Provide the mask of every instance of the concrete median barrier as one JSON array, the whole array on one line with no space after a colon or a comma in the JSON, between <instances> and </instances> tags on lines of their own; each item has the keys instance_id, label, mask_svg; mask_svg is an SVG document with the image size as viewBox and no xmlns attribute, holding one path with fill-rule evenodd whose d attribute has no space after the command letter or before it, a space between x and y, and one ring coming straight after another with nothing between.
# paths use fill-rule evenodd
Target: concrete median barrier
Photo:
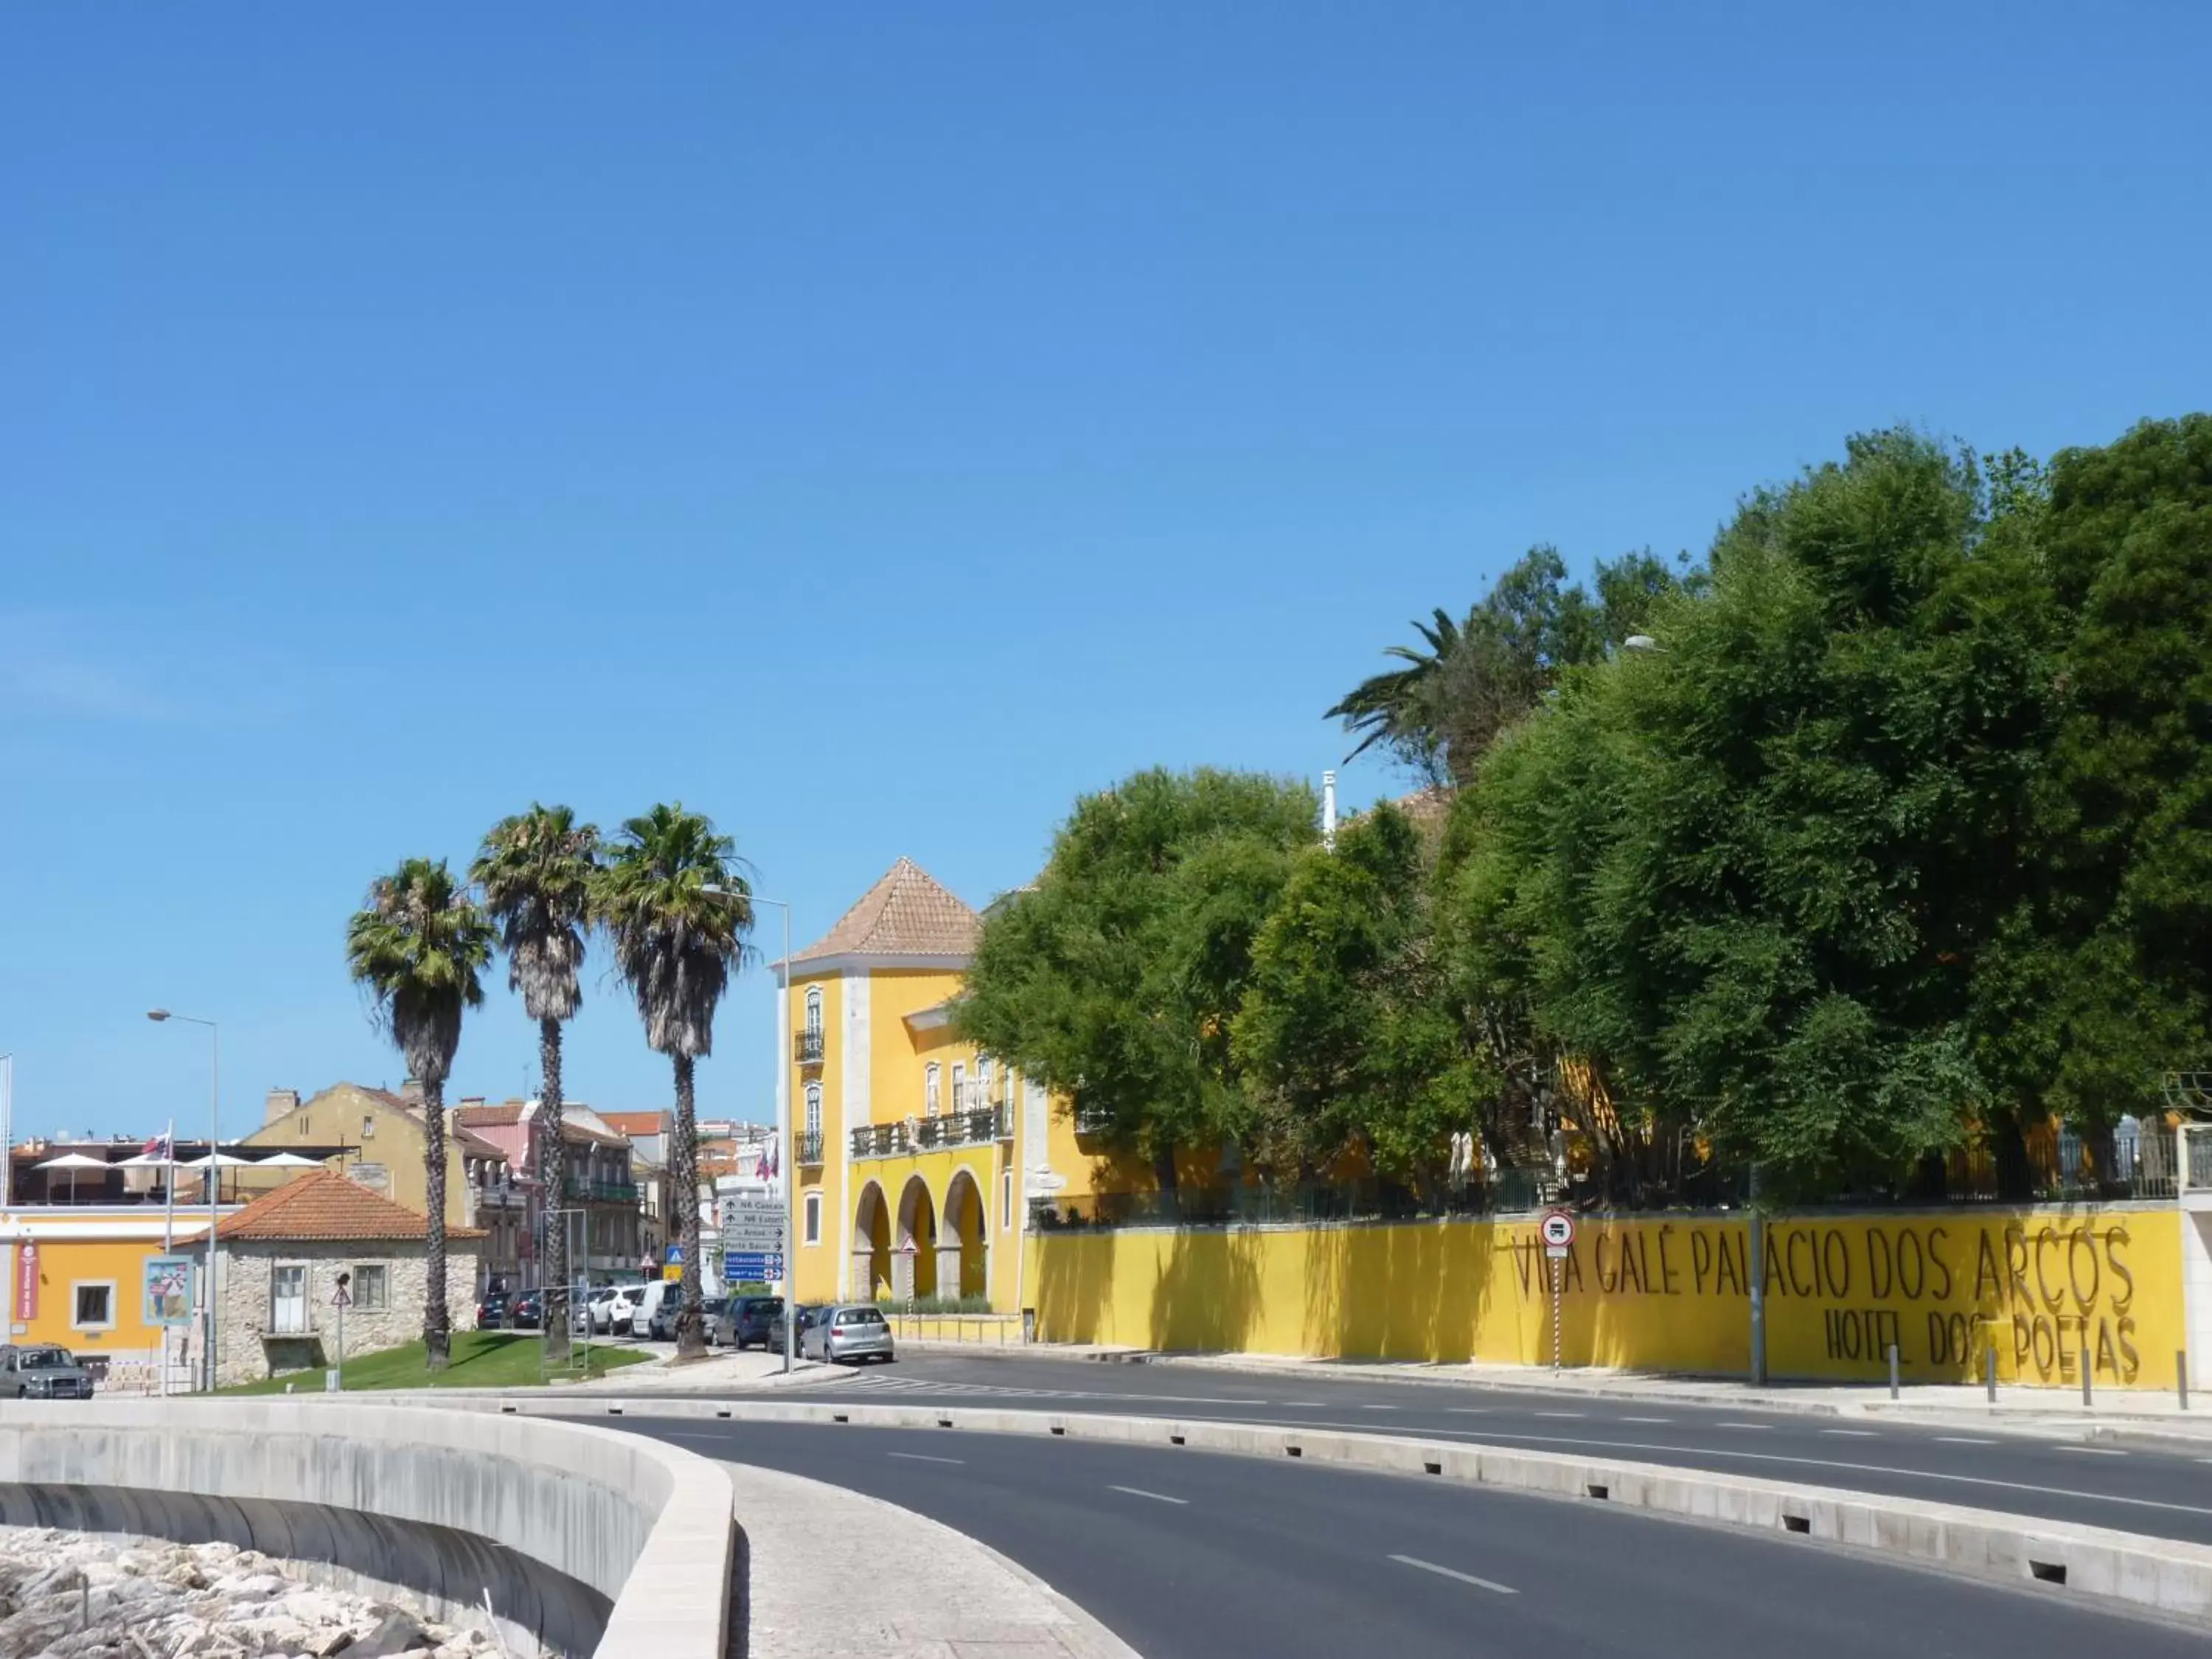
<instances>
[{"instance_id":1,"label":"concrete median barrier","mask_svg":"<svg viewBox=\"0 0 2212 1659\"><path fill-rule=\"evenodd\" d=\"M1304 1462L1466 1482L1578 1502L1600 1502L1668 1516L1833 1542L1917 1565L1984 1577L2039 1582L2081 1596L2212 1622L2212 1547L2077 1524L1768 1479L1577 1455L1536 1452L1397 1436L1202 1420L951 1407L738 1401L536 1399L467 1401L469 1407L504 1415L676 1419L973 1431L1116 1442Z\"/></svg>"}]
</instances>

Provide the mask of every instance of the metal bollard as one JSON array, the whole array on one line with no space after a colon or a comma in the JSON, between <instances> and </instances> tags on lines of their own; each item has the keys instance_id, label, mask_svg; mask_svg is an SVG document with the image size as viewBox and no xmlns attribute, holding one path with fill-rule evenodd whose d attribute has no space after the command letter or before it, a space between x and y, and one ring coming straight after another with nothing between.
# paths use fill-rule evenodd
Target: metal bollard
<instances>
[{"instance_id":1,"label":"metal bollard","mask_svg":"<svg viewBox=\"0 0 2212 1659\"><path fill-rule=\"evenodd\" d=\"M2187 1352L2185 1349L2177 1352L2177 1384L2179 1409L2185 1413L2189 1409L2189 1378Z\"/></svg>"},{"instance_id":2,"label":"metal bollard","mask_svg":"<svg viewBox=\"0 0 2212 1659\"><path fill-rule=\"evenodd\" d=\"M1889 1392L1891 1400L1895 1402L1899 1397L1899 1359L1898 1345L1893 1343L1888 1346L1887 1353L1889 1373Z\"/></svg>"},{"instance_id":3,"label":"metal bollard","mask_svg":"<svg viewBox=\"0 0 2212 1659\"><path fill-rule=\"evenodd\" d=\"M2082 1401L2086 1408L2093 1404L2093 1382L2091 1350L2085 1340L2081 1351Z\"/></svg>"},{"instance_id":4,"label":"metal bollard","mask_svg":"<svg viewBox=\"0 0 2212 1659\"><path fill-rule=\"evenodd\" d=\"M1988 1404L1994 1408L1997 1402L1997 1356L1994 1345L1985 1350L1985 1382Z\"/></svg>"}]
</instances>

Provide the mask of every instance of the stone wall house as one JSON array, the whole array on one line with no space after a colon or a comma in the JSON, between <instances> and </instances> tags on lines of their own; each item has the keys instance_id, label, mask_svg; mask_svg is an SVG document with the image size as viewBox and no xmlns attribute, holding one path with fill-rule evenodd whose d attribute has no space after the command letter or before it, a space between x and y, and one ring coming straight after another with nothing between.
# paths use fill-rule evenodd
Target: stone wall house
<instances>
[{"instance_id":1,"label":"stone wall house","mask_svg":"<svg viewBox=\"0 0 2212 1659\"><path fill-rule=\"evenodd\" d=\"M393 1347L420 1338L428 1293L427 1218L325 1169L304 1175L228 1216L218 1227L219 1382L227 1386L331 1364L339 1356L337 1296L341 1274L350 1275L343 1340L348 1356ZM446 1272L449 1314L455 1329L471 1325L486 1236L477 1229L448 1227Z\"/></svg>"}]
</instances>

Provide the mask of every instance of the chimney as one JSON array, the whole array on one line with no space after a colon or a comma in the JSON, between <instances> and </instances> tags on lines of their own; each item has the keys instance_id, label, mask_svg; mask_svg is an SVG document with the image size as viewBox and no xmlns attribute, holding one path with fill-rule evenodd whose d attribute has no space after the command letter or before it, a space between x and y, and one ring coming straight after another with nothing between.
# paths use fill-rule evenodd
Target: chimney
<instances>
[{"instance_id":1,"label":"chimney","mask_svg":"<svg viewBox=\"0 0 2212 1659\"><path fill-rule=\"evenodd\" d=\"M399 1093L401 1100L410 1105L418 1105L423 1103L424 1097L423 1087L419 1079L409 1076L403 1082Z\"/></svg>"},{"instance_id":2,"label":"chimney","mask_svg":"<svg viewBox=\"0 0 2212 1659\"><path fill-rule=\"evenodd\" d=\"M285 1089L271 1089L267 1093L264 1107L264 1123L273 1123L296 1109L300 1104L300 1097L297 1090Z\"/></svg>"},{"instance_id":3,"label":"chimney","mask_svg":"<svg viewBox=\"0 0 2212 1659\"><path fill-rule=\"evenodd\" d=\"M1336 775L1334 770L1325 770L1322 775L1322 836L1324 848L1333 852L1337 826L1336 793Z\"/></svg>"}]
</instances>

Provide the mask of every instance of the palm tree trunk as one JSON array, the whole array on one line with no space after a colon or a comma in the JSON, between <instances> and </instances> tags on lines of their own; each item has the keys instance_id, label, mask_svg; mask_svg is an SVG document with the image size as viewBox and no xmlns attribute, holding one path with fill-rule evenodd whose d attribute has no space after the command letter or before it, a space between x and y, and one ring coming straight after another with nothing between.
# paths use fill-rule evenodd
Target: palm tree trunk
<instances>
[{"instance_id":1,"label":"palm tree trunk","mask_svg":"<svg viewBox=\"0 0 2212 1659\"><path fill-rule=\"evenodd\" d=\"M546 1361L553 1364L565 1364L569 1359L571 1341L570 1287L567 1219L564 1208L565 1163L561 1022L549 1017L540 1021L540 1057L542 1080L537 1131L539 1141L538 1162L545 1231L542 1272L544 1342Z\"/></svg>"},{"instance_id":2,"label":"palm tree trunk","mask_svg":"<svg viewBox=\"0 0 2212 1659\"><path fill-rule=\"evenodd\" d=\"M683 1251L681 1288L682 1304L676 1327L678 1362L705 1356L701 1265L694 1058L680 1054L674 1056L676 1107L670 1168L671 1202L676 1208L672 1218L679 1231Z\"/></svg>"},{"instance_id":3,"label":"palm tree trunk","mask_svg":"<svg viewBox=\"0 0 2212 1659\"><path fill-rule=\"evenodd\" d=\"M428 1370L434 1372L446 1369L449 1362L450 1320L447 1294L447 1146L442 1095L443 1078L423 1078L427 1216L426 1265L427 1280L423 1331Z\"/></svg>"}]
</instances>

